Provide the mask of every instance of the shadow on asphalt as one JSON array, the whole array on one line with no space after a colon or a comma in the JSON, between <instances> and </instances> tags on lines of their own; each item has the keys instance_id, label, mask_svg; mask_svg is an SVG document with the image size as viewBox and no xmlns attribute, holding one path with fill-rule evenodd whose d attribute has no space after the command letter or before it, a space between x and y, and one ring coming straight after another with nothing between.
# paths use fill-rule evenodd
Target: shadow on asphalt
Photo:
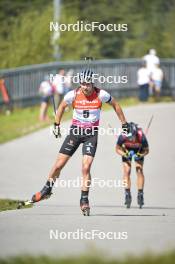
<instances>
[{"instance_id":1,"label":"shadow on asphalt","mask_svg":"<svg viewBox=\"0 0 175 264\"><path fill-rule=\"evenodd\" d=\"M157 210L162 209L164 209L175 210L175 207L167 207L155 206L151 206L149 207L145 206L141 209L159 209ZM122 209L126 207L124 206L119 206L115 205L117 206L105 205L98 205L93 207L106 208L117 208ZM131 206L130 210L131 209L139 209L138 206Z\"/></svg>"},{"instance_id":2,"label":"shadow on asphalt","mask_svg":"<svg viewBox=\"0 0 175 264\"><path fill-rule=\"evenodd\" d=\"M78 204L39 204L36 206L41 207L76 207L80 205ZM122 209L126 207L125 206L119 205L91 205L91 207L96 208L100 207L105 208L118 208ZM145 206L142 208L147 209L170 209L175 210L175 207L158 206L157 206ZM137 206L132 206L130 207L136 209L139 207Z\"/></svg>"},{"instance_id":3,"label":"shadow on asphalt","mask_svg":"<svg viewBox=\"0 0 175 264\"><path fill-rule=\"evenodd\" d=\"M158 214L92 214L89 216L105 216L120 217L127 217L125 216L130 217L136 217L134 216L141 217L150 217L154 216L156 217L160 216L164 216L166 215Z\"/></svg>"},{"instance_id":4,"label":"shadow on asphalt","mask_svg":"<svg viewBox=\"0 0 175 264\"><path fill-rule=\"evenodd\" d=\"M159 207L156 206L154 207L144 207L144 209L164 209L175 210L175 207L161 207L157 206Z\"/></svg>"},{"instance_id":5,"label":"shadow on asphalt","mask_svg":"<svg viewBox=\"0 0 175 264\"><path fill-rule=\"evenodd\" d=\"M77 205L70 205L66 204L66 205L49 204L41 205L42 204L38 205L38 207L59 207L57 208L62 207L60 208L66 207L64 208L69 207L71 208L76 207L80 205L75 204ZM125 209L125 206L111 205L91 205L91 208L110 208ZM171 210L175 210L175 207L158 206L145 206L141 209L143 210L144 209L155 209L159 210L164 209ZM139 209L139 207L137 206L131 206L130 210L133 209Z\"/></svg>"}]
</instances>

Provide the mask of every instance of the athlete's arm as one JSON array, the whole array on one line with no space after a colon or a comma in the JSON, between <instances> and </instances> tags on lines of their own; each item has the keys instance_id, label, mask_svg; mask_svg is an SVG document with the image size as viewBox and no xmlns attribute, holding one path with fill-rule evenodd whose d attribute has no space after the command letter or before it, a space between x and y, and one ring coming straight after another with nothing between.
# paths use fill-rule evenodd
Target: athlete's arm
<instances>
[{"instance_id":1,"label":"athlete's arm","mask_svg":"<svg viewBox=\"0 0 175 264\"><path fill-rule=\"evenodd\" d=\"M140 151L139 156L142 157L146 156L149 152L149 148L147 147L148 148L144 148Z\"/></svg>"},{"instance_id":2,"label":"athlete's arm","mask_svg":"<svg viewBox=\"0 0 175 264\"><path fill-rule=\"evenodd\" d=\"M122 156L124 156L125 155L127 151L124 147L124 139L123 135L119 135L118 139L116 143L116 153Z\"/></svg>"},{"instance_id":3,"label":"athlete's arm","mask_svg":"<svg viewBox=\"0 0 175 264\"><path fill-rule=\"evenodd\" d=\"M114 109L114 110L116 113L118 117L122 124L126 124L127 122L124 114L118 102L113 98L112 98L111 102L108 104L111 104Z\"/></svg>"},{"instance_id":4,"label":"athlete's arm","mask_svg":"<svg viewBox=\"0 0 175 264\"><path fill-rule=\"evenodd\" d=\"M142 147L140 152L140 156L142 157L146 156L149 152L149 145L146 137L145 134L143 134L142 139Z\"/></svg>"},{"instance_id":5,"label":"athlete's arm","mask_svg":"<svg viewBox=\"0 0 175 264\"><path fill-rule=\"evenodd\" d=\"M60 124L62 117L66 107L69 105L71 105L74 99L75 95L75 94L74 90L70 91L64 96L64 98L60 104L57 111L55 118L55 122L56 124Z\"/></svg>"},{"instance_id":6,"label":"athlete's arm","mask_svg":"<svg viewBox=\"0 0 175 264\"><path fill-rule=\"evenodd\" d=\"M102 102L103 103L107 103L111 105L112 105L112 106L114 109L118 117L122 124L123 126L123 124L127 124L127 122L123 112L120 106L116 100L112 97L111 96L108 92L102 89L100 91L99 97Z\"/></svg>"},{"instance_id":7,"label":"athlete's arm","mask_svg":"<svg viewBox=\"0 0 175 264\"><path fill-rule=\"evenodd\" d=\"M116 153L122 156L124 156L126 153L121 146L117 144L116 147Z\"/></svg>"},{"instance_id":8,"label":"athlete's arm","mask_svg":"<svg viewBox=\"0 0 175 264\"><path fill-rule=\"evenodd\" d=\"M56 124L60 124L63 114L65 110L65 109L68 105L63 99L59 106L57 110L55 118L55 122Z\"/></svg>"}]
</instances>

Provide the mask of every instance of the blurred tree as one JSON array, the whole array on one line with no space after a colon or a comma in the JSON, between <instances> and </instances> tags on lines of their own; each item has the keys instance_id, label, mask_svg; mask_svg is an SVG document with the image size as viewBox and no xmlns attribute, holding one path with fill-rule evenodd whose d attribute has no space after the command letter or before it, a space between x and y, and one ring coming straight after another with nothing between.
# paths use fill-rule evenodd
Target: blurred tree
<instances>
[{"instance_id":1,"label":"blurred tree","mask_svg":"<svg viewBox=\"0 0 175 264\"><path fill-rule=\"evenodd\" d=\"M1 58L2 54L0 54L0 59L2 67L13 67L20 66L28 64L41 63L45 61L52 61L52 49L50 41L49 21L50 21L52 12L51 8L41 13L38 11L31 11L21 15L16 19L14 23L10 34L7 39L6 46L7 47L4 51L3 58Z\"/></svg>"},{"instance_id":2,"label":"blurred tree","mask_svg":"<svg viewBox=\"0 0 175 264\"><path fill-rule=\"evenodd\" d=\"M100 44L97 37L92 34L92 32L79 31L71 31L73 30L69 31L61 32L60 35L59 43L61 52L61 56L62 60L77 60L85 57L86 56L91 56L96 57L96 58L100 56ZM78 11L78 7L75 3L74 5L67 5L63 6L61 14L61 23L66 24L73 24L77 23L78 20L80 20L79 16L80 12Z\"/></svg>"},{"instance_id":3,"label":"blurred tree","mask_svg":"<svg viewBox=\"0 0 175 264\"><path fill-rule=\"evenodd\" d=\"M61 19L61 23L75 23L78 21L91 22L95 21L105 24L111 23L118 24L128 24L128 31L122 32L109 32L105 31L101 32L97 30L93 32L61 32L59 42L62 60L72 60L80 59L86 55L93 56L97 58L118 58L141 57L146 53L148 49L153 48L157 50L160 57L175 57L175 34L175 0L125 0L121 1L111 0L64 0L62 2ZM27 64L33 64L53 61L53 48L51 42L51 33L49 30L49 23L53 18L53 1L41 0L0 0L0 35L1 39L0 44L0 67L3 68L15 67Z\"/></svg>"}]
</instances>

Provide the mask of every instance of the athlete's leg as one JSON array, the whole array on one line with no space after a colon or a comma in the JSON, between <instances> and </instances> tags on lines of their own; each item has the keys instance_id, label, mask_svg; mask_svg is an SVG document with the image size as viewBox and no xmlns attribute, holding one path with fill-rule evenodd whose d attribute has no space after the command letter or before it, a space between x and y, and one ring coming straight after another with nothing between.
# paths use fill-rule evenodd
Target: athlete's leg
<instances>
[{"instance_id":1,"label":"athlete's leg","mask_svg":"<svg viewBox=\"0 0 175 264\"><path fill-rule=\"evenodd\" d=\"M49 174L48 179L46 183L40 192L35 193L32 197L32 201L35 202L37 202L44 199L49 198L52 193L52 189L55 181L58 176L59 178L59 175L62 169L70 158L70 156L60 153L59 152L58 158L57 158L55 163L51 169L50 173Z\"/></svg>"},{"instance_id":2,"label":"athlete's leg","mask_svg":"<svg viewBox=\"0 0 175 264\"><path fill-rule=\"evenodd\" d=\"M136 168L137 180L137 186L138 190L143 190L144 186L144 181L145 181L144 177L143 168L143 161L135 161Z\"/></svg>"},{"instance_id":3,"label":"athlete's leg","mask_svg":"<svg viewBox=\"0 0 175 264\"><path fill-rule=\"evenodd\" d=\"M32 200L32 201L36 202L46 198L47 197L51 195L52 189L52 188L57 177L59 177L60 173L62 169L70 158L74 153L77 149L80 143L80 141L78 137L74 137L74 136L71 132L71 134L67 136L62 145L59 152L60 152L48 176L48 179L41 191L33 195Z\"/></svg>"},{"instance_id":4,"label":"athlete's leg","mask_svg":"<svg viewBox=\"0 0 175 264\"><path fill-rule=\"evenodd\" d=\"M82 174L83 178L81 191L82 190L83 191L87 191L88 193L89 189L91 182L91 176L90 171L92 163L94 159L94 157L86 155L83 155L82 166Z\"/></svg>"},{"instance_id":5,"label":"athlete's leg","mask_svg":"<svg viewBox=\"0 0 175 264\"><path fill-rule=\"evenodd\" d=\"M123 180L125 184L125 189L129 189L130 191L131 185L131 181L130 177L131 171L131 161L123 161Z\"/></svg>"},{"instance_id":6,"label":"athlete's leg","mask_svg":"<svg viewBox=\"0 0 175 264\"><path fill-rule=\"evenodd\" d=\"M51 180L55 181L57 177L59 177L60 172L70 158L75 152L79 146L81 141L80 141L79 137L74 136L73 132L71 130L70 135L67 136L62 145L59 152L60 152L49 174L48 179L48 180L52 181Z\"/></svg>"},{"instance_id":7,"label":"athlete's leg","mask_svg":"<svg viewBox=\"0 0 175 264\"><path fill-rule=\"evenodd\" d=\"M94 157L87 155L83 155L82 166L82 177L83 175L81 190L80 207L84 215L89 215L90 211L88 196L89 194L89 190L91 182L91 176L90 171L91 167Z\"/></svg>"},{"instance_id":8,"label":"athlete's leg","mask_svg":"<svg viewBox=\"0 0 175 264\"><path fill-rule=\"evenodd\" d=\"M55 179L58 178L62 169L70 158L70 156L65 154L59 153L59 154L55 162L50 171L48 176L48 180L53 181L57 180Z\"/></svg>"},{"instance_id":9,"label":"athlete's leg","mask_svg":"<svg viewBox=\"0 0 175 264\"><path fill-rule=\"evenodd\" d=\"M138 204L140 207L141 209L144 204L144 195L143 191L144 187L144 181L143 166L143 162L145 161L136 161L136 165L137 181L138 194L137 199Z\"/></svg>"},{"instance_id":10,"label":"athlete's leg","mask_svg":"<svg viewBox=\"0 0 175 264\"><path fill-rule=\"evenodd\" d=\"M82 191L88 191L91 179L90 170L93 160L94 159L97 147L98 136L98 132L96 131L90 136L88 136L84 138L83 143L82 151L83 157L82 164L82 168L83 182Z\"/></svg>"},{"instance_id":11,"label":"athlete's leg","mask_svg":"<svg viewBox=\"0 0 175 264\"><path fill-rule=\"evenodd\" d=\"M98 132L95 132L94 134L90 136L84 137L83 144L82 153L83 151L82 170L82 174L83 178L81 190L80 206L82 211L85 213L86 211L89 216L89 199L88 201L89 190L91 182L91 176L90 172L91 166L93 162L96 151L98 138Z\"/></svg>"},{"instance_id":12,"label":"athlete's leg","mask_svg":"<svg viewBox=\"0 0 175 264\"><path fill-rule=\"evenodd\" d=\"M123 157L122 161L123 159L123 180L125 184L125 204L127 208L131 208L130 207L132 200L130 189L131 187L131 181L130 177L131 171L131 160L125 160Z\"/></svg>"}]
</instances>

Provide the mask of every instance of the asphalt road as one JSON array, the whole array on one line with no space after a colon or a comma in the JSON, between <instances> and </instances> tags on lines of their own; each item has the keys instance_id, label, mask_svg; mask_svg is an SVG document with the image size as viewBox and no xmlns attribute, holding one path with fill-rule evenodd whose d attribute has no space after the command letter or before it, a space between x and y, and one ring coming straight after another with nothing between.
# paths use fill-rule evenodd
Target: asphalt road
<instances>
[{"instance_id":1,"label":"asphalt road","mask_svg":"<svg viewBox=\"0 0 175 264\"><path fill-rule=\"evenodd\" d=\"M38 203L32 209L14 210L0 213L0 256L23 254L27 253L33 255L46 254L54 256L65 256L92 252L98 250L104 255L115 256L122 256L126 253L140 254L146 251L159 252L169 249L175 248L175 143L174 139L175 123L175 103L160 104L141 105L125 109L127 119L137 122L145 128L152 114L154 114L154 119L148 134L148 138L150 146L150 154L146 159L144 168L146 180L145 187L145 205L144 209L138 209L136 201L136 179L134 167L132 173L132 191L133 201L131 209L126 209L123 205L123 189L120 185L122 177L121 160L115 153L114 149L116 140L114 136L105 135L99 137L98 149L92 169L92 177L96 181L90 193L91 217L85 217L81 215L79 207L80 187L73 186L73 181L81 178L81 146L64 169L61 175L62 187L54 188L54 194L49 200ZM0 198L29 199L34 192L39 191L45 182L50 168L54 161L63 139L57 141L50 133L48 128L0 146ZM113 111L102 113L101 127L108 128L108 123L113 127L119 127L119 123ZM107 187L100 188L99 184L107 183L109 179L114 181L117 186L111 188ZM112 232L116 239L99 239L98 234L102 238L110 234L107 232ZM95 233L95 239L86 239ZM67 128L70 122L66 122L63 126ZM78 238L78 231L82 237ZM67 183L67 187L62 186Z\"/></svg>"}]
</instances>

